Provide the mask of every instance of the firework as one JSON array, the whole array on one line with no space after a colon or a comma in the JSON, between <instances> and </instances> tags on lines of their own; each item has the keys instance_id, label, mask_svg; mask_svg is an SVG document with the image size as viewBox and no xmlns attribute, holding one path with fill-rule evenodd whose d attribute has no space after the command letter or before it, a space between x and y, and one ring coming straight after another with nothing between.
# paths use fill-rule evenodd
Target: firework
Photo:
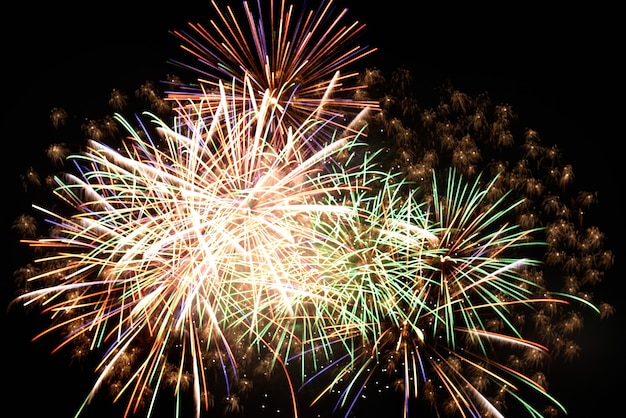
<instances>
[{"instance_id":1,"label":"firework","mask_svg":"<svg viewBox=\"0 0 626 418\"><path fill-rule=\"evenodd\" d=\"M429 315L417 316L405 323L389 321L391 341L397 344L396 351L381 348L384 339L372 347L366 363L349 363L345 370L356 365L369 372L379 363L391 375L399 375L398 386L407 401L411 382L414 394L442 412L492 416L504 412L513 398L531 417L543 414L555 415L564 408L546 392L547 380L543 372L549 360L560 357L570 360L578 356L580 348L573 340L574 330L582 326L580 309L598 313L602 319L615 311L609 303L594 301L590 289L613 263L612 251L603 248L603 235L596 226L588 226L585 217L591 204L597 204L594 193L574 189L572 165L564 164L558 148L541 144L537 131L516 127L516 117L509 104L494 105L486 94L473 97L448 86L443 86L440 100L428 106L419 105L413 96L411 74L405 69L396 70L388 81L380 71L374 69L363 72L363 82L372 86L367 92L378 92L382 110L370 118L368 143L385 149L382 165L421 190L418 203L429 205L428 214L435 222L427 229L440 239L434 247L429 239L424 248L435 249L435 254L424 252L434 263L424 260L426 283L442 290L425 295L424 306L434 309L427 327L411 328ZM397 359L408 350L407 358L436 359L428 374L418 377L425 364ZM491 270L509 276L490 283L479 278L491 277ZM496 341L507 346L507 357L492 351ZM465 279L482 284L467 292L461 290ZM546 407L529 401L535 391L548 403ZM457 171L464 180L445 174L449 170ZM436 343L438 352L431 352L428 343ZM355 383L350 387L358 395L359 385ZM395 360L390 367L384 353ZM415 375L406 370L407 363L413 367ZM436 179L449 178L444 186ZM438 320L441 330L433 326ZM430 311L422 308L420 315Z\"/></svg>"},{"instance_id":2,"label":"firework","mask_svg":"<svg viewBox=\"0 0 626 418\"><path fill-rule=\"evenodd\" d=\"M212 97L219 101L219 83L231 84L238 90L250 89L255 92L268 92L277 116L273 122L280 129L286 129L290 126L298 126L313 115L326 121L325 134L319 133L311 146L312 153L329 140L338 124L340 129L344 128L345 113L363 108L377 106L377 102L353 100L353 92L359 88L355 83L357 72L343 72L376 49L355 44L365 25L358 22L344 24L348 9L336 12L332 1L321 3L317 9L301 10L283 0L272 0L267 4L243 2L243 10L239 11L246 19L241 19L236 8L211 2L217 17L206 25L189 23L190 31L180 30L173 32L182 42L182 48L198 60L196 64L172 60L178 66L191 70L199 76L197 84L184 86L179 85L169 94L170 98L191 100L195 97L207 102ZM245 95L237 93L235 101L245 100Z\"/></svg>"},{"instance_id":3,"label":"firework","mask_svg":"<svg viewBox=\"0 0 626 418\"><path fill-rule=\"evenodd\" d=\"M340 293L352 295L346 310L332 314L336 320L331 331L334 346L349 347L343 357L337 356L331 367L313 375L304 385L311 385L332 374L329 384L313 402L318 402L326 392L335 392L338 398L335 408L348 415L368 387L387 382L404 394L404 416L409 416L409 401L417 398L433 405L440 401L448 412L456 411L473 416L499 416L504 399L509 395L521 403L532 416L541 412L523 400L519 393L533 389L563 409L532 376L535 370L515 368L497 353L504 348L530 356L547 357L547 348L522 336L517 310L550 303L560 305L578 298L559 295L547 296L544 288L524 274L540 265L540 261L518 256L536 253L543 244L529 239L537 230L522 229L503 220L522 202L509 202L506 194L494 201L490 201L488 192L497 181L497 177L484 184L478 179L470 185L452 169L445 184L439 185L435 178L431 196L420 196L421 192L410 187L408 193L401 189L411 185L388 178L371 197L355 196L361 215L356 226L345 230L355 232L348 241L357 244L335 261L350 264L345 275L351 279L333 284L342 288Z\"/></svg>"},{"instance_id":4,"label":"firework","mask_svg":"<svg viewBox=\"0 0 626 418\"><path fill-rule=\"evenodd\" d=\"M312 213L332 219L352 216L351 208L321 203L319 198L352 187L349 174L341 170L320 171L320 165L331 164L333 155L353 146L354 136L342 137L306 160L300 153L303 145L319 128L314 120L290 132L286 148L278 150L268 128L275 109L266 95L247 111L236 114L222 88L223 99L208 117L204 103L197 114L188 114L189 106L179 106L175 132L156 119L159 147L151 137L149 128L136 133L124 119L119 120L132 134L122 153L91 140L85 153L71 157L82 177L68 174L58 180L57 195L78 212L69 218L38 208L52 218L59 235L29 243L35 246L54 250L51 255L38 260L59 266L29 279L35 283L59 277L63 280L19 297L28 304L38 302L60 322L43 333L62 327L71 329L61 346L83 341L85 350L106 346L106 352L98 368L99 376L89 400L105 380L121 375L120 369L132 362L134 371L121 385L120 394L131 391L130 412L148 397L150 405L168 373L178 373L173 383L179 393L182 386L192 385L199 415L200 405L209 406L209 384L204 373L209 352L219 352L227 396L233 395L228 387L239 375L237 347L245 346L245 350L263 345L272 351L275 343L267 334L280 341L290 338L288 324L298 317L308 317L307 302L313 306L341 303L341 297L328 292L321 279L329 272L320 270L317 242L331 242L333 237L320 235L321 229L309 226ZM181 353L174 372L163 355L176 346ZM280 361L277 352L272 362Z\"/></svg>"},{"instance_id":5,"label":"firework","mask_svg":"<svg viewBox=\"0 0 626 418\"><path fill-rule=\"evenodd\" d=\"M520 160L499 157L515 145L514 115L509 105L492 106L487 95L474 98L451 88L444 91L446 99L429 108L418 106L410 91L410 74L402 69L393 75L390 88L380 72L369 68L355 85L356 72L341 72L374 50L350 45L364 26L342 23L346 10L334 15L332 1L302 12L283 1L270 1L264 10L259 0L254 7L243 1L240 19L235 8L212 2L217 18L208 25L190 24L191 32L175 31L185 50L198 60L195 64L172 61L199 77L188 85L173 77L165 99L149 81L137 91L153 110L132 122L119 115L106 121L86 120L81 129L90 139L82 152L71 153L63 142L50 147L47 153L54 165L74 168L52 179L61 205L53 209L35 206L51 226L49 237L37 238L37 219L21 215L13 226L38 253L37 260L16 272L24 287L16 302L41 307L53 323L35 338L58 332L64 337L54 351L69 350L76 359L97 356L96 379L76 415L84 414L98 392L107 387L116 402L125 401L125 416L141 412L152 417L166 388L173 390L177 414L182 414L189 399L196 416L214 413L216 399L223 401L223 413L240 413L259 378L284 384L293 417L330 401L332 413L347 417L359 409L358 401L378 392L397 392L402 401L398 411L407 418L422 403L439 415L501 416L515 403L531 417L566 408L546 391L545 365L550 355L576 358L579 348L570 336L582 327L579 307L609 315L613 307L593 301L588 290L612 264L612 253L603 248L603 232L584 224L582 209L594 204L594 193L580 192L571 199L574 174L554 147L543 147L535 130L524 131ZM44 183L32 167L23 177L25 187L39 187ZM109 104L118 111L126 106L127 96L114 89ZM56 128L64 125L68 114L56 107L50 117ZM128 135L115 147L103 140L119 135L118 126Z\"/></svg>"}]
</instances>

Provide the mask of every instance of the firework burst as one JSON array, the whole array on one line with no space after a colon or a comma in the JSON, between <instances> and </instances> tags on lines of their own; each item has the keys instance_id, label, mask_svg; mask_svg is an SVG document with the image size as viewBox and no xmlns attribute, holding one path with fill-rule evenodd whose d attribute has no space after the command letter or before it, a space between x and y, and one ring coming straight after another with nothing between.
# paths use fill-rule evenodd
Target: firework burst
<instances>
[{"instance_id":1,"label":"firework burst","mask_svg":"<svg viewBox=\"0 0 626 418\"><path fill-rule=\"evenodd\" d=\"M134 412L141 402L153 403L158 388L175 372L179 376L173 380L177 393L189 384L193 389L198 415L202 404L207 409L212 388L204 373L211 352L218 352L227 396L234 395L229 387L238 380L240 355L237 348L276 350L287 338L294 318L310 316L305 307L341 303L341 296L331 294L323 283L325 266L318 267L317 243L332 241L310 225L309 216L320 213L330 220L352 215L351 208L321 203L319 198L351 187L350 175L341 170L320 171L324 164L333 164L332 156L354 146L355 135L342 137L307 159L300 154L304 143L319 129L319 121L310 120L289 133L285 148L277 149L269 125L275 108L267 94L243 114L228 106L230 101L222 87L222 101L213 109L201 104L199 113L189 114L189 106L179 106L174 131L156 119L156 128L135 132L125 120L119 119L132 135L121 152L91 140L85 153L71 157L82 177L68 174L58 181L57 194L78 213L68 218L39 208L50 217L59 235L29 243L53 252L38 262L52 262L59 267L30 278L31 283L60 278L58 282L19 297L28 304L38 302L60 322L43 333L62 327L71 329L59 348L74 341L85 344L84 351L105 346L105 354L98 368L99 376L89 399L106 379L123 376L120 393L131 392L128 408ZM174 346L182 353L173 370L167 354ZM134 371L127 377L119 370L132 362ZM272 363L281 361L276 351Z\"/></svg>"},{"instance_id":2,"label":"firework burst","mask_svg":"<svg viewBox=\"0 0 626 418\"><path fill-rule=\"evenodd\" d=\"M393 367L383 367L387 372L399 374L398 386L407 401L409 382L415 387L413 394L432 404L440 412L473 416L496 416L506 412L511 399L531 416L556 415L565 409L546 392L547 380L543 372L549 360L561 357L569 361L578 355L580 348L573 340L573 327L582 326L580 309L598 313L602 319L615 311L609 303L593 301L590 276L602 275L612 264L612 251L603 248L603 234L584 219L596 194L574 189L572 165L565 164L557 147L542 145L537 132L531 129L520 129L514 124L517 117L509 104L494 105L486 93L473 97L448 86L443 86L440 100L430 107L419 105L413 95L411 74L405 69L395 70L389 81L377 68L363 72L363 81L371 87L363 92L364 98L371 94L380 100L381 110L370 119L368 142L377 148L383 147L387 156L381 163L387 170L412 183L421 196L417 201L428 205L429 229L438 239L427 241L424 263L428 286L441 290L422 295L425 307L433 309L428 325L411 334L409 327L428 317L429 309L422 309L415 320L394 324L393 341L399 344L411 338L415 358L435 360L429 375L418 378L425 365L401 359L400 353L373 346L367 370L384 363L381 353L392 352ZM451 170L461 174L460 178L444 173ZM406 364L413 366L414 374L407 373ZM533 392L548 403L544 407ZM420 391L415 382L426 382ZM438 178L448 178L443 185Z\"/></svg>"},{"instance_id":3,"label":"firework burst","mask_svg":"<svg viewBox=\"0 0 626 418\"><path fill-rule=\"evenodd\" d=\"M246 82L255 93L268 91L277 116L273 122L280 129L286 129L290 126L298 126L313 115L326 121L325 135L317 134L311 149L313 153L332 136L337 123L342 130L346 111L359 111L366 106L377 106L376 102L354 100L353 93L359 86L355 85L358 73L343 71L376 49L357 45L356 41L366 25L357 22L346 24L347 8L337 12L332 1L321 3L318 8L309 10L297 8L283 0L272 0L267 4L243 2L242 19L236 9L229 5L225 7L212 1L217 18L210 21L208 26L189 23L190 31L180 30L173 32L182 42L182 48L198 60L196 64L172 60L175 64L198 74L198 84L185 86L177 85L177 91L170 92L170 98L191 100L198 97L204 102L220 99L218 84L232 84L238 89L247 89ZM245 95L238 94L236 101L244 100Z\"/></svg>"},{"instance_id":4,"label":"firework burst","mask_svg":"<svg viewBox=\"0 0 626 418\"><path fill-rule=\"evenodd\" d=\"M258 377L284 382L293 416L304 414L301 402L314 409L330 401L332 413L347 417L358 410L358 400L384 391L400 393L402 416L409 417L422 403L439 415L501 417L513 403L533 417L566 409L546 391L545 361L552 354L574 359L579 348L570 337L582 325L578 307L610 315L612 306L592 301L588 288L599 282L613 255L602 247L602 232L583 223L582 212L593 203L594 194L582 191L571 200L573 169L560 161L558 149L542 146L535 131L525 131L520 160L497 157L516 143L512 121L516 118L507 104L493 107L486 96L474 98L452 89L445 90L447 101L422 109L408 91L411 79L406 71L396 72L391 88L375 68L364 71L361 82L353 84L356 73L339 73L374 50L350 45L364 26L342 23L346 10L334 15L332 0L315 9L299 12L285 1L270 1L266 8L243 1L240 19L235 8L212 2L217 18L208 25L190 24L191 31L174 32L197 63L173 62L198 76L197 83L186 85L174 79L164 100L150 82L139 90L155 110L131 122L120 115L104 123L88 120L82 130L91 137L83 151L73 153L62 143L47 149L54 164L75 170L47 180L64 206L56 209L35 206L51 226L49 236L37 239L38 220L28 214L18 217L13 226L38 253L37 261L17 271L25 287L15 302L40 307L53 321L38 337L59 332L63 338L54 351L69 350L76 359L99 355L94 383L76 415L84 414L98 392L107 386L116 403L125 400L125 417L141 412L154 416L165 388L173 389L177 414L182 415L188 401L197 416L214 413L216 399L223 401L223 413L240 413ZM116 111L125 106L126 97L116 90L109 103ZM30 188L44 184L32 168L23 178ZM118 134L117 125L127 133L116 148L102 140ZM51 117L55 127L65 124L65 113L56 107Z\"/></svg>"},{"instance_id":5,"label":"firework burst","mask_svg":"<svg viewBox=\"0 0 626 418\"><path fill-rule=\"evenodd\" d=\"M346 263L346 280L334 282L352 299L341 310L330 315L337 320L329 332L335 348L333 365L305 380L304 387L329 377L330 383L312 402L319 402L326 393L334 393L338 398L335 408L349 416L358 398L368 393L368 386L388 385L404 394L404 417L409 416L410 399L420 399L434 406L439 402L447 412L459 411L470 416L500 416L504 398L508 396L519 401L529 414L538 416L540 411L524 401L520 394L532 389L563 409L532 376L536 370L529 368L522 370L510 364L512 360L497 354L505 348L510 353L523 353L527 356L546 357L548 348L524 337L517 312L550 303L559 305L582 299L564 295L550 295L540 284L530 281L524 273L538 267L541 262L526 256L541 253L542 242L533 242L531 236L538 231L507 224L504 220L521 202L509 202L506 194L493 202L487 193L497 181L497 177L484 184L479 178L470 185L452 169L445 184L439 185L435 178L431 195L426 195L406 182L394 183L394 177L388 177L376 188L378 192L368 197L361 193L349 200L359 207L358 224L340 230L353 232L347 242L354 244L334 261Z\"/></svg>"}]
</instances>

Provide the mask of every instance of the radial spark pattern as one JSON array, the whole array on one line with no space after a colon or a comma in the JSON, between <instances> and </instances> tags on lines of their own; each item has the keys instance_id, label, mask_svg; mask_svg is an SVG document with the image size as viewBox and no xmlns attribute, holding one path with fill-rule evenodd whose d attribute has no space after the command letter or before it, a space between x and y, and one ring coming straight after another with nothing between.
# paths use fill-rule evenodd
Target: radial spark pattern
<instances>
[{"instance_id":1,"label":"radial spark pattern","mask_svg":"<svg viewBox=\"0 0 626 418\"><path fill-rule=\"evenodd\" d=\"M64 344L85 338L91 347L108 346L99 369L100 376L94 390L133 354L136 370L123 386L137 399L143 398L146 388L158 388L169 364L163 356L173 345L181 349L177 387L190 378L198 404L208 405L209 386L204 375L206 353L215 350L226 354L222 367L226 386L237 380L238 368L233 346L243 342L250 347L280 345L295 318L308 318L307 304L329 306L344 301L323 283L329 273L317 254L318 245L332 240L310 224L310 215L323 216L329 221L352 216L352 208L323 203L321 198L351 187L350 175L340 169L321 172L324 163L333 166L332 156L351 146L355 136L340 138L306 160L299 152L321 123L310 119L288 134L285 148L276 149L268 127L275 109L266 95L247 111L229 108L230 101L222 88L222 100L214 109L201 104L199 112L190 115L188 106L180 106L175 132L159 121L155 131L161 138L151 138L149 129L137 133L122 119L132 136L122 153L91 140L85 153L71 157L81 175L58 179L58 195L76 209L77 214L68 218L40 209L54 218L60 235L31 243L36 246L60 249L48 258L61 266L30 279L34 282L61 275L63 282L23 296L30 303L40 300L46 308L72 329ZM273 333L277 341L265 340Z\"/></svg>"},{"instance_id":2,"label":"radial spark pattern","mask_svg":"<svg viewBox=\"0 0 626 418\"><path fill-rule=\"evenodd\" d=\"M265 3L244 1L241 13L245 18L239 18L237 7L211 2L217 17L207 25L189 23L189 30L178 30L173 33L182 41L182 48L198 60L196 64L173 60L178 65L198 74L198 85L176 86L178 90L170 92L170 97L187 99L200 98L204 102L212 98L219 101L218 83L232 84L238 89L247 89L244 78L254 92L269 92L276 116L272 122L281 129L302 123L313 115L326 121L326 128L315 138L319 146L331 137L337 124L343 129L344 112L378 104L374 102L356 101L352 93L356 88L357 72L343 71L376 49L355 44L365 25L359 22L345 23L348 9L337 11L332 0L312 9L301 9L283 0L272 0ZM244 95L238 94L235 100L243 100Z\"/></svg>"}]
</instances>

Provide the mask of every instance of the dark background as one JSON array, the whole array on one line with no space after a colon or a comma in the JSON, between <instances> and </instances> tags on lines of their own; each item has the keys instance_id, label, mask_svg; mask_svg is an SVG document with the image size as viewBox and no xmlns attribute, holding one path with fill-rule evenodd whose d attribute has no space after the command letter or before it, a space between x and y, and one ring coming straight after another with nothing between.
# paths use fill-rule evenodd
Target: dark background
<instances>
[{"instance_id":1,"label":"dark background","mask_svg":"<svg viewBox=\"0 0 626 418\"><path fill-rule=\"evenodd\" d=\"M624 396L624 304L622 280L624 269L623 151L624 135L624 35L617 7L596 3L557 9L525 2L507 3L506 8L469 5L460 6L439 2L405 2L397 0L362 2L336 0L335 7L350 6L347 21L358 20L368 23L362 41L380 49L361 65L390 70L405 64L425 91L449 79L459 90L473 94L487 90L493 101L509 103L528 126L540 132L544 144L556 143L573 166L578 181L599 193L600 204L597 226L608 235L606 247L615 253L615 264L597 290L599 300L607 300L617 308L617 315L603 322L589 314L581 338L582 356L569 366L555 366L550 377L550 392L567 406L571 418L615 416ZM58 0L41 5L21 2L10 12L5 8L2 64L3 84L2 138L5 144L3 185L5 189L2 222L5 246L5 269L0 279L4 306L12 297L14 270L22 265L22 252L10 227L16 215L28 209L19 177L50 141L49 113L53 106L67 107L89 118L101 115L113 87L131 92L146 80L157 81L176 70L165 64L168 58L181 56L171 30L186 27L186 21L207 22L213 10L209 2L193 0L160 5L146 1L116 1L78 4ZM48 352L51 346L43 342L29 343L37 328L33 323L21 321L21 314L2 314L2 336L4 389L0 398L7 417L71 416L90 386L80 379L81 371Z\"/></svg>"}]
</instances>

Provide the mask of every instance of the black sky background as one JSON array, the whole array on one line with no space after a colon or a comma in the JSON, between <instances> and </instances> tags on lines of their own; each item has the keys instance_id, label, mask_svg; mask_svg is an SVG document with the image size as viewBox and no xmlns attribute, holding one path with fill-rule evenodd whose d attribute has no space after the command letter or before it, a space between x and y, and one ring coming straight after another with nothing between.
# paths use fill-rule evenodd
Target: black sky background
<instances>
[{"instance_id":1,"label":"black sky background","mask_svg":"<svg viewBox=\"0 0 626 418\"><path fill-rule=\"evenodd\" d=\"M487 91L494 102L508 102L527 125L540 132L544 144L557 143L567 161L572 163L579 187L598 191L600 203L596 223L607 236L606 248L614 250L615 264L597 290L597 299L610 301L618 310L615 316L602 322L588 314L580 341L583 348L582 356L570 366L555 366L550 375L550 391L569 408L571 418L616 416L616 410L623 410L624 384L624 250L623 159L624 127L624 35L617 7L598 3L551 9L526 2L509 3L505 8L398 1L359 2L335 0L335 7L350 7L347 21L358 20L368 24L361 41L380 49L361 65L389 70L407 65L426 94L448 79L460 90L472 94ZM157 81L178 70L165 63L170 57L183 57L170 30L184 28L187 21L206 22L212 17L211 3L196 0L159 5L152 1L116 1L75 6L61 0L43 5L20 3L4 16L2 69L3 83L2 137L4 141L4 200L2 222L6 266L0 279L3 306L12 298L13 271L22 265L22 252L10 227L16 215L28 210L29 201L24 202L19 175L42 155L50 136L49 116L52 106L64 107L84 117L101 117L113 87L131 92L147 80ZM29 417L49 416L70 417L88 389L77 367L69 368L63 357L49 354L50 344L29 342L37 327L21 320L21 314L2 314L2 373L5 388L0 395L4 416Z\"/></svg>"}]
</instances>

